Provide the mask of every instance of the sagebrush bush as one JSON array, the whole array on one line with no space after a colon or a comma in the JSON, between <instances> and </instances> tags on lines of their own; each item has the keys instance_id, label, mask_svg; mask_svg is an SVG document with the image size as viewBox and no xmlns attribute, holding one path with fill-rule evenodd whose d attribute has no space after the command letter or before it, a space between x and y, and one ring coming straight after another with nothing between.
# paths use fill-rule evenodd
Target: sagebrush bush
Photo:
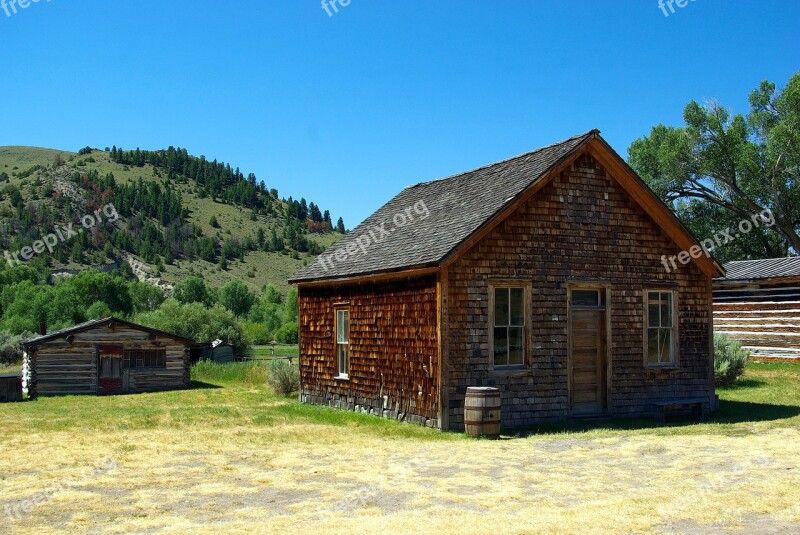
<instances>
[{"instance_id":1,"label":"sagebrush bush","mask_svg":"<svg viewBox=\"0 0 800 535\"><path fill-rule=\"evenodd\" d=\"M299 367L286 360L280 359L276 359L271 361L268 367L269 371L269 375L267 381L277 395L288 396L298 391L300 387Z\"/></svg>"},{"instance_id":2,"label":"sagebrush bush","mask_svg":"<svg viewBox=\"0 0 800 535\"><path fill-rule=\"evenodd\" d=\"M15 335L4 331L0 331L0 364L10 364L18 362L22 359L23 350L21 346L21 341L32 336L30 333L24 333L21 335Z\"/></svg>"},{"instance_id":3,"label":"sagebrush bush","mask_svg":"<svg viewBox=\"0 0 800 535\"><path fill-rule=\"evenodd\" d=\"M715 384L719 387L728 387L733 385L744 372L751 353L744 349L739 342L721 334L716 334L714 340L714 362Z\"/></svg>"}]
</instances>

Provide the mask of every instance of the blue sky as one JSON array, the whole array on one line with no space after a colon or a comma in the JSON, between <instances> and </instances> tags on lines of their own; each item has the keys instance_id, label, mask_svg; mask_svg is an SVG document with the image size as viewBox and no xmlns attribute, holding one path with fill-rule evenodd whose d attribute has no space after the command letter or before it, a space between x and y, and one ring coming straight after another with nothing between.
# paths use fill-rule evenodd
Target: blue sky
<instances>
[{"instance_id":1,"label":"blue sky","mask_svg":"<svg viewBox=\"0 0 800 535\"><path fill-rule=\"evenodd\" d=\"M8 16L0 8L0 35L4 44L0 64L0 145L30 145L72 150L88 145L154 149L181 145L194 154L227 161L279 189L281 196L305 197L343 217L351 228L407 185L463 171L515 155L596 127L623 156L630 143L658 123L679 125L687 101L714 98L737 112L747 112L747 94L766 78L782 86L800 67L800 1L693 0L666 17L655 0L550 2L511 0L355 0L329 17L318 0L160 1L42 0Z\"/></svg>"}]
</instances>

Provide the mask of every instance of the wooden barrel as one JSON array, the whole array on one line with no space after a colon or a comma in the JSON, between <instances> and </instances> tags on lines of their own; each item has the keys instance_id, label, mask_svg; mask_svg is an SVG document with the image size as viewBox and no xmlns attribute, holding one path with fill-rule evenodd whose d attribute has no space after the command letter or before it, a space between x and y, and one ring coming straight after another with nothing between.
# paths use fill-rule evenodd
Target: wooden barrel
<instances>
[{"instance_id":1,"label":"wooden barrel","mask_svg":"<svg viewBox=\"0 0 800 535\"><path fill-rule=\"evenodd\" d=\"M500 434L501 418L501 395L499 389L488 387L469 387L466 392L464 415L465 429L468 436L477 437L498 438Z\"/></svg>"}]
</instances>

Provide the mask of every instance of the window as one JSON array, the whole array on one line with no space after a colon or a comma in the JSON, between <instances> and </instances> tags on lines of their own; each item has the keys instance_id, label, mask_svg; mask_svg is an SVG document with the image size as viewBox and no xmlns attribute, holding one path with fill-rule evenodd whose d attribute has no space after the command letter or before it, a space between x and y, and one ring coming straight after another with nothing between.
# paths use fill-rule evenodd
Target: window
<instances>
[{"instance_id":1,"label":"window","mask_svg":"<svg viewBox=\"0 0 800 535\"><path fill-rule=\"evenodd\" d=\"M646 363L651 366L673 365L675 361L675 351L676 341L674 321L674 297L673 292L665 291L647 291L646 296L646 323L647 327L646 348Z\"/></svg>"},{"instance_id":2,"label":"window","mask_svg":"<svg viewBox=\"0 0 800 535\"><path fill-rule=\"evenodd\" d=\"M492 355L494 367L503 367L524 366L525 362L525 289L521 287L495 287L494 291L494 302L492 323L493 335Z\"/></svg>"},{"instance_id":3,"label":"window","mask_svg":"<svg viewBox=\"0 0 800 535\"><path fill-rule=\"evenodd\" d=\"M338 376L341 378L349 378L349 310L342 309L336 311L336 343Z\"/></svg>"},{"instance_id":4,"label":"window","mask_svg":"<svg viewBox=\"0 0 800 535\"><path fill-rule=\"evenodd\" d=\"M136 350L126 350L124 354L126 368L166 368L166 349L138 349Z\"/></svg>"},{"instance_id":5,"label":"window","mask_svg":"<svg viewBox=\"0 0 800 535\"><path fill-rule=\"evenodd\" d=\"M574 290L571 292L572 298L572 307L589 308L596 308L601 306L600 292L597 290Z\"/></svg>"}]
</instances>

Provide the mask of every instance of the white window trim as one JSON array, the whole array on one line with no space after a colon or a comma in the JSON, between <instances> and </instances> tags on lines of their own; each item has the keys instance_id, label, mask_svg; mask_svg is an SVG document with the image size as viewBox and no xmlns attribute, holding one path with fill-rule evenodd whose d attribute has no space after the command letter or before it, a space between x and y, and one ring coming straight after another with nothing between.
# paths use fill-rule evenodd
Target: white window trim
<instances>
[{"instance_id":1,"label":"white window trim","mask_svg":"<svg viewBox=\"0 0 800 535\"><path fill-rule=\"evenodd\" d=\"M333 376L335 380L350 380L350 373L349 375L351 361L350 342L350 312L349 307L338 307L334 309L334 324L335 358L337 375ZM338 341L339 323L339 314L342 312L346 312L347 316L347 342L343 344ZM339 352L340 345L347 345L347 356L346 371L344 372L340 369Z\"/></svg>"},{"instance_id":2,"label":"white window trim","mask_svg":"<svg viewBox=\"0 0 800 535\"><path fill-rule=\"evenodd\" d=\"M488 356L491 371L508 372L524 371L529 369L529 362L530 354L529 347L531 338L530 335L531 283L519 280L494 280L489 283L488 310L488 323L487 334L489 351ZM523 333L523 347L522 364L500 365L495 365L494 350L495 304L495 290L505 288L518 288L523 289L524 318Z\"/></svg>"},{"instance_id":3,"label":"white window trim","mask_svg":"<svg viewBox=\"0 0 800 535\"><path fill-rule=\"evenodd\" d=\"M678 292L673 289L657 288L645 288L643 296L643 359L645 368L662 369L674 369L679 367L679 320L678 311L679 307L678 298ZM650 329L649 322L649 317L650 293L666 293L672 295L672 314L671 341L670 354L671 358L670 362L651 363L649 360L649 333Z\"/></svg>"}]
</instances>

